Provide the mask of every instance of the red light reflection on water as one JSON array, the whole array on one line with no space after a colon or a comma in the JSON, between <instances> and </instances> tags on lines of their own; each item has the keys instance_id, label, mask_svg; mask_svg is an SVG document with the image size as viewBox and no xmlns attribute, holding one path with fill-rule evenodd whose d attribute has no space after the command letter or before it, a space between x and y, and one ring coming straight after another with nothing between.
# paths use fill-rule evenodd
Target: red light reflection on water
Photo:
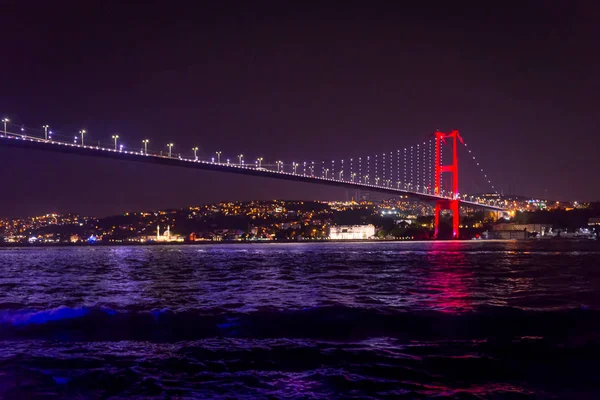
<instances>
[{"instance_id":1,"label":"red light reflection on water","mask_svg":"<svg viewBox=\"0 0 600 400\"><path fill-rule=\"evenodd\" d=\"M501 398L510 394L515 395L523 395L530 396L535 393L525 387L504 383L484 383L482 384L475 384L467 387L459 388L453 388L444 386L424 384L424 390L419 391L420 395L431 396L455 397L470 396L474 396L478 398L484 397L488 397L491 395L497 395Z\"/></svg>"},{"instance_id":2,"label":"red light reflection on water","mask_svg":"<svg viewBox=\"0 0 600 400\"><path fill-rule=\"evenodd\" d=\"M472 274L469 269L468 263L465 256L465 247L459 242L434 243L432 251L428 253L427 260L431 267L430 275L426 279L426 285L429 295L426 304L436 310L442 312L455 313L471 311L475 308L472 302L472 294L469 288L469 284L472 278Z\"/></svg>"}]
</instances>

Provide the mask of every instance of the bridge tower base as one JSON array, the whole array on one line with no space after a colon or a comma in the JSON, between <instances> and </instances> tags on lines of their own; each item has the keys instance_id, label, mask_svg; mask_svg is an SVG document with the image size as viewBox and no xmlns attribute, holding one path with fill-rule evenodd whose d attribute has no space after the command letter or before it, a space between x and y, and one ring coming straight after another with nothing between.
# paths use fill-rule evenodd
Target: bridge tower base
<instances>
[{"instance_id":1,"label":"bridge tower base","mask_svg":"<svg viewBox=\"0 0 600 400\"><path fill-rule=\"evenodd\" d=\"M435 220L435 239L439 238L439 223L441 211L447 209L451 210L453 215L452 234L453 239L459 239L459 221L460 217L459 212L458 169L457 147L459 139L462 143L458 130L454 130L449 133L435 132L435 141L436 150L435 165L435 194L439 196L441 194L441 173L452 173L452 190L449 194L449 198L436 201ZM452 139L453 152L453 159L452 164L446 165L442 165L441 147L442 143L446 144L446 139Z\"/></svg>"},{"instance_id":2,"label":"bridge tower base","mask_svg":"<svg viewBox=\"0 0 600 400\"><path fill-rule=\"evenodd\" d=\"M452 210L452 239L458 239L459 229L459 222L460 218L459 211L459 200L439 200L436 202L435 215L435 231L434 236L436 239L439 238L439 227L440 215L442 210Z\"/></svg>"}]
</instances>

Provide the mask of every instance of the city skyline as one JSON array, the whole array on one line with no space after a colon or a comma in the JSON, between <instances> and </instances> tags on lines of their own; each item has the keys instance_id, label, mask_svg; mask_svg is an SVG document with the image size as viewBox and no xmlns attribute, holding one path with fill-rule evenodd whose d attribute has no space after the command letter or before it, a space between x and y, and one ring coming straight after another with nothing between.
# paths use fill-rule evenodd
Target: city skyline
<instances>
[{"instance_id":1,"label":"city skyline","mask_svg":"<svg viewBox=\"0 0 600 400\"><path fill-rule=\"evenodd\" d=\"M386 14L377 7L367 11L350 3L342 7L309 5L299 14L301 6L261 2L256 5L232 4L195 8L184 19L177 8L125 5L97 9L81 4L45 6L23 12L17 3L7 8L8 31L22 39L18 46L9 41L4 49L10 61L0 67L5 83L0 100L0 113L16 123L39 129L47 123L63 135L75 136L84 129L91 138L118 135L130 145L149 137L153 143L171 143L204 151L227 151L231 158L243 150L274 159L350 157L362 151L377 152L384 144L399 148L428 137L436 129L459 129L479 155L500 191L551 199L591 201L600 198L591 163L599 139L589 133L594 125L593 72L598 63L597 55L587 52L596 28L590 20L597 6L587 4L538 6L533 2L522 3L519 15L501 7L492 15L487 8L459 5L436 7L388 5ZM343 199L344 191L318 186L166 168L0 148L0 160L9 194L0 198L3 215L41 214L49 209L107 216L123 209L178 207L198 198L201 202L278 198ZM467 187L476 179L466 168L461 182ZM572 150L564 151L565 131ZM110 22L111 30L105 30L104 20Z\"/></svg>"},{"instance_id":2,"label":"city skyline","mask_svg":"<svg viewBox=\"0 0 600 400\"><path fill-rule=\"evenodd\" d=\"M340 233L349 226L361 226L370 225L375 231L370 233L366 239L381 231L388 232L394 231L400 240L414 240L416 233L422 239L430 239L434 226L434 206L404 196L385 200L337 201L273 200L241 202L223 202L190 206L178 209L146 210L131 210L115 215L101 217L80 215L69 213L55 213L17 218L0 218L0 244L9 245L14 244L115 243L182 242L234 240L294 240L299 235L308 241L315 237L314 229L318 230L320 239L326 238L327 232L333 229ZM505 230L521 231L525 225L539 230L541 226L588 234L596 225L592 216L597 214L599 203L590 204L549 202L523 198L503 198L508 211L500 218L493 212L463 206L459 228L467 228L466 239L490 230L496 225ZM525 221L537 221L537 225L527 225ZM407 228L412 228L412 234L405 234ZM445 224L449 224L450 219L447 215Z\"/></svg>"}]
</instances>

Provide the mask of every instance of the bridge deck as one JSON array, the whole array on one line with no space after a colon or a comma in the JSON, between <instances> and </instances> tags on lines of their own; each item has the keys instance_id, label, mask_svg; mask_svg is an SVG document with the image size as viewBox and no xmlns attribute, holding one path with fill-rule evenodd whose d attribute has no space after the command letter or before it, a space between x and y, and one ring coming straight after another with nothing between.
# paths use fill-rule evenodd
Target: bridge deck
<instances>
[{"instance_id":1,"label":"bridge deck","mask_svg":"<svg viewBox=\"0 0 600 400\"><path fill-rule=\"evenodd\" d=\"M13 135L0 135L0 146L49 151L99 157L164 165L240 174L308 183L319 184L344 188L390 194L398 196L408 196L415 199L434 202L434 201L448 198L429 194L369 184L338 180L327 178L262 169L258 169L253 166L241 166L237 164L229 164L167 156L155 154L146 154L139 152L118 150L96 146L88 146L41 139L36 137ZM474 207L500 211L504 209L497 206L461 200L462 204Z\"/></svg>"}]
</instances>

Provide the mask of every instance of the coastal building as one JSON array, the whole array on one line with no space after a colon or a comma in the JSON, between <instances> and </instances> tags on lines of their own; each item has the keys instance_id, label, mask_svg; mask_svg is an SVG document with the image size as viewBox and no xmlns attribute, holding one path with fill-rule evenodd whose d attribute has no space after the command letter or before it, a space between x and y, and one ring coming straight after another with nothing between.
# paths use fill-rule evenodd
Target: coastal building
<instances>
[{"instance_id":1,"label":"coastal building","mask_svg":"<svg viewBox=\"0 0 600 400\"><path fill-rule=\"evenodd\" d=\"M157 228L157 232L156 237L153 241L160 242L183 242L184 238L183 237L179 235L173 234L170 232L170 226L167 225L166 231L161 236L160 225L158 225Z\"/></svg>"},{"instance_id":2,"label":"coastal building","mask_svg":"<svg viewBox=\"0 0 600 400\"><path fill-rule=\"evenodd\" d=\"M600 226L600 218L589 218L588 222L588 226Z\"/></svg>"},{"instance_id":3,"label":"coastal building","mask_svg":"<svg viewBox=\"0 0 600 400\"><path fill-rule=\"evenodd\" d=\"M329 238L332 240L364 240L372 238L375 234L375 226L371 224L367 225L345 225L331 226L329 232Z\"/></svg>"},{"instance_id":4,"label":"coastal building","mask_svg":"<svg viewBox=\"0 0 600 400\"><path fill-rule=\"evenodd\" d=\"M533 233L541 236L552 235L552 224L525 224L505 223L501 223L493 226L493 231L526 231L529 233Z\"/></svg>"}]
</instances>

